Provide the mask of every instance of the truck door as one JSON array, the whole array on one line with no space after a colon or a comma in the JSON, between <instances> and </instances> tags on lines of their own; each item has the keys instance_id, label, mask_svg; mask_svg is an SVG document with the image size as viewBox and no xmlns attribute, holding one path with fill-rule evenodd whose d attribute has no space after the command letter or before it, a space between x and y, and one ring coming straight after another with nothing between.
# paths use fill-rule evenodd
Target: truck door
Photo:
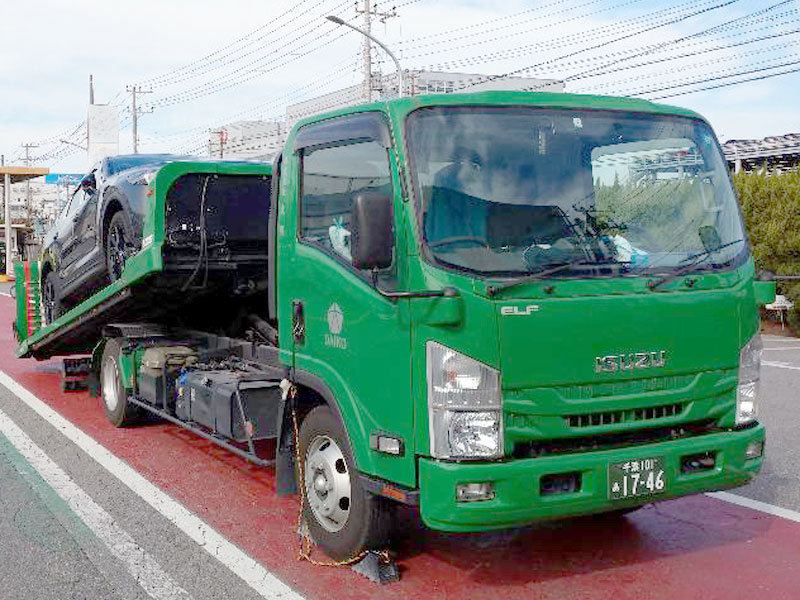
<instances>
[{"instance_id":1,"label":"truck door","mask_svg":"<svg viewBox=\"0 0 800 600\"><path fill-rule=\"evenodd\" d=\"M402 231L397 222L402 202L392 164L388 123L380 113L360 113L305 126L298 133L292 157L285 157L280 208L278 219L279 243L278 259L279 321L288 324L294 317L303 321L304 332L294 340L291 327L281 327L281 347L295 349L296 366L322 379L336 397L359 470L413 486L416 477L412 451L397 457L370 449L370 436L378 433L400 438L406 447L412 448L413 404L411 400L410 333L406 301L388 300L373 287L372 274L354 268L350 253L351 211L355 195L366 192L390 195L394 199L395 231ZM405 268L396 246L393 266L376 274L381 289L397 289Z\"/></svg>"}]
</instances>

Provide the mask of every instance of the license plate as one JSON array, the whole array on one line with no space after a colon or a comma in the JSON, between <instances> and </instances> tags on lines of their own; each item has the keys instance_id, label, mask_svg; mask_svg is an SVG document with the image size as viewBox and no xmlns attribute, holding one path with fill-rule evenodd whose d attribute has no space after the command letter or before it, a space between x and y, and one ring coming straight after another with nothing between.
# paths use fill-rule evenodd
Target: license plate
<instances>
[{"instance_id":1,"label":"license plate","mask_svg":"<svg viewBox=\"0 0 800 600\"><path fill-rule=\"evenodd\" d=\"M663 467L664 457L654 457L609 464L609 498L613 500L654 495L665 492L667 486L666 475Z\"/></svg>"}]
</instances>

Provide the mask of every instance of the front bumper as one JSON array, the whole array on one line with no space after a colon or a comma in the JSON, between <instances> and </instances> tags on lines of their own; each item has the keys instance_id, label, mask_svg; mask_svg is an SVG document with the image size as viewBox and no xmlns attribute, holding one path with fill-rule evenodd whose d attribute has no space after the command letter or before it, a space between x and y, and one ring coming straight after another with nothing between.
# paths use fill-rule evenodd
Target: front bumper
<instances>
[{"instance_id":1,"label":"front bumper","mask_svg":"<svg viewBox=\"0 0 800 600\"><path fill-rule=\"evenodd\" d=\"M419 459L421 516L426 525L434 529L453 532L481 531L522 525L539 519L572 516L608 511L691 494L730 488L748 483L760 469L764 457L745 460L745 449L749 443L765 439L765 427L760 424L744 430L709 434L698 437L610 450L495 462L449 462L423 458ZM655 496L613 501L608 498L608 464L663 455L667 490ZM540 481L544 476L578 471L581 475L580 489L573 492L540 496ZM456 484L493 481L495 488L495 499L479 502L456 503ZM681 473L681 460L683 456L713 451L716 455L715 466L710 470L688 473Z\"/></svg>"}]
</instances>

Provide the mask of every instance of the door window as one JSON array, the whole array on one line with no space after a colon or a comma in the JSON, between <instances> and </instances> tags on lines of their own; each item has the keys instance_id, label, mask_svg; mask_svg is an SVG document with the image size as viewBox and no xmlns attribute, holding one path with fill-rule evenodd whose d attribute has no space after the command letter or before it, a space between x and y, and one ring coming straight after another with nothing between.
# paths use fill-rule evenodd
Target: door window
<instances>
[{"instance_id":1,"label":"door window","mask_svg":"<svg viewBox=\"0 0 800 600\"><path fill-rule=\"evenodd\" d=\"M336 146L319 148L314 150L304 149L302 155L302 192L300 212L300 236L303 241L319 247L339 260L351 265L350 241L351 225L351 211L355 194L367 191L391 195L392 191L388 152L380 142L370 140L347 143Z\"/></svg>"},{"instance_id":2,"label":"door window","mask_svg":"<svg viewBox=\"0 0 800 600\"><path fill-rule=\"evenodd\" d=\"M80 186L73 194L68 206L65 211L65 218L73 218L84 204L86 199L86 192Z\"/></svg>"}]
</instances>

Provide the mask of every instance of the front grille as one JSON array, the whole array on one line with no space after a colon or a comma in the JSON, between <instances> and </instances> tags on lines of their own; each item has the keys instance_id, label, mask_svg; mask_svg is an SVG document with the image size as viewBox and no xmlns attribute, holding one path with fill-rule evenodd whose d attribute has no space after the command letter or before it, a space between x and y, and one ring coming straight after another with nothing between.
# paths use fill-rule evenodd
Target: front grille
<instances>
[{"instance_id":1,"label":"front grille","mask_svg":"<svg viewBox=\"0 0 800 600\"><path fill-rule=\"evenodd\" d=\"M679 416L685 408L685 403L672 403L659 406L612 411L590 413L565 416L564 420L570 428L581 428L614 425L623 423L647 421L656 419Z\"/></svg>"},{"instance_id":2,"label":"front grille","mask_svg":"<svg viewBox=\"0 0 800 600\"><path fill-rule=\"evenodd\" d=\"M704 435L718 431L712 418L698 421L671 426L666 426L615 433L610 433L544 441L531 441L515 443L513 455L518 458L525 458L612 449L616 448L650 444Z\"/></svg>"}]
</instances>

